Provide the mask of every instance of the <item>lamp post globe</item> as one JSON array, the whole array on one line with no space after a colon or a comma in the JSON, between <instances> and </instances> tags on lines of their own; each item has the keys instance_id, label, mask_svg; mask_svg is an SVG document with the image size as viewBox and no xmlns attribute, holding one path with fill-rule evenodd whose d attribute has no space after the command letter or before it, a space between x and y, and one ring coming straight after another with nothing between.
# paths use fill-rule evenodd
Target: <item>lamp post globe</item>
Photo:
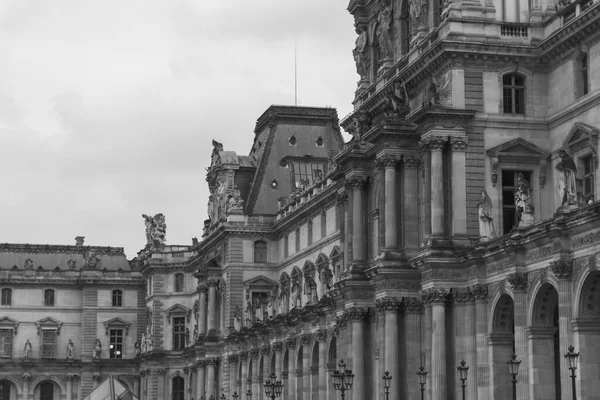
<instances>
[{"instance_id":1,"label":"lamp post globe","mask_svg":"<svg viewBox=\"0 0 600 400\"><path fill-rule=\"evenodd\" d=\"M512 358L506 362L509 364L509 370L512 377L513 389L513 400L516 400L516 387L517 381L516 377L517 377L521 360L517 360L517 356L518 355L514 354L510 357Z\"/></svg>"},{"instance_id":2,"label":"lamp post globe","mask_svg":"<svg viewBox=\"0 0 600 400\"><path fill-rule=\"evenodd\" d=\"M338 364L340 370L335 370L332 374L332 382L335 390L339 391L342 400L345 398L345 392L352 389L351 388L353 385L354 375L351 370L346 368L346 364L342 359Z\"/></svg>"},{"instance_id":3,"label":"lamp post globe","mask_svg":"<svg viewBox=\"0 0 600 400\"><path fill-rule=\"evenodd\" d=\"M389 395L390 385L392 377L389 371L385 371L385 372L382 378L384 381L384 386L386 398L386 400L389 400Z\"/></svg>"},{"instance_id":4,"label":"lamp post globe","mask_svg":"<svg viewBox=\"0 0 600 400\"><path fill-rule=\"evenodd\" d=\"M457 368L459 372L459 378L461 382L462 392L462 400L465 400L466 396L466 384L467 376L469 368L464 360L462 360Z\"/></svg>"},{"instance_id":5,"label":"lamp post globe","mask_svg":"<svg viewBox=\"0 0 600 400\"><path fill-rule=\"evenodd\" d=\"M420 387L421 395L421 400L424 400L424 394L426 381L427 373L428 373L422 365L417 371L417 374Z\"/></svg>"},{"instance_id":6,"label":"lamp post globe","mask_svg":"<svg viewBox=\"0 0 600 400\"><path fill-rule=\"evenodd\" d=\"M576 389L576 382L575 377L576 379L575 371L577 368L577 360L580 354L575 352L574 346L570 345L567 350L567 353L563 356L568 360L569 366L569 370L571 371L572 389L572 396L573 400L577 400Z\"/></svg>"}]
</instances>

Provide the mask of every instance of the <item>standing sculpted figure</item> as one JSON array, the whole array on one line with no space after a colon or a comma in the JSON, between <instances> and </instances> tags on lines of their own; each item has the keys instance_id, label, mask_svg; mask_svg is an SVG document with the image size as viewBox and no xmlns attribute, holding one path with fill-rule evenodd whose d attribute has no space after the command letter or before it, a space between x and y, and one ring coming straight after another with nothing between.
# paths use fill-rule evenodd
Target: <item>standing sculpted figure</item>
<instances>
[{"instance_id":1,"label":"standing sculpted figure","mask_svg":"<svg viewBox=\"0 0 600 400\"><path fill-rule=\"evenodd\" d=\"M384 59L393 57L393 44L390 32L393 16L393 10L391 4L382 8L378 16L378 21L377 36L379 41L379 45L381 53L381 58Z\"/></svg>"},{"instance_id":2,"label":"standing sculpted figure","mask_svg":"<svg viewBox=\"0 0 600 400\"><path fill-rule=\"evenodd\" d=\"M292 300L293 308L302 306L301 296L302 292L301 287L300 280L301 279L297 278L292 280L292 285L291 289L292 293Z\"/></svg>"},{"instance_id":3,"label":"standing sculpted figure","mask_svg":"<svg viewBox=\"0 0 600 400\"><path fill-rule=\"evenodd\" d=\"M165 217L161 212L153 217L143 214L141 215L145 220L146 232L147 244L152 246L158 247L165 244L166 234L166 226Z\"/></svg>"},{"instance_id":4,"label":"standing sculpted figure","mask_svg":"<svg viewBox=\"0 0 600 400\"><path fill-rule=\"evenodd\" d=\"M517 215L517 219L519 226L525 226L530 225L533 221L533 207L531 203L530 188L530 184L525 178L524 173L518 173L517 178L517 183L515 193L515 204Z\"/></svg>"},{"instance_id":5,"label":"standing sculpted figure","mask_svg":"<svg viewBox=\"0 0 600 400\"><path fill-rule=\"evenodd\" d=\"M358 36L355 42L355 47L353 50L353 56L355 61L357 73L364 79L364 78L368 77L369 67L369 57L367 53L367 46L368 38L366 30L361 30L357 28L356 32Z\"/></svg>"},{"instance_id":6,"label":"standing sculpted figure","mask_svg":"<svg viewBox=\"0 0 600 400\"><path fill-rule=\"evenodd\" d=\"M561 206L577 204L577 192L576 173L577 169L574 161L565 150L561 150L559 154L561 161L557 164L556 169L563 174L562 175L559 184L559 193L561 197Z\"/></svg>"},{"instance_id":7,"label":"standing sculpted figure","mask_svg":"<svg viewBox=\"0 0 600 400\"><path fill-rule=\"evenodd\" d=\"M29 340L30 339L27 339L24 348L24 356L25 358L29 358L31 354L32 350L32 346Z\"/></svg>"},{"instance_id":8,"label":"standing sculpted figure","mask_svg":"<svg viewBox=\"0 0 600 400\"><path fill-rule=\"evenodd\" d=\"M99 359L101 355L102 344L99 338L97 338L95 342L95 344L93 352L93 359Z\"/></svg>"},{"instance_id":9,"label":"standing sculpted figure","mask_svg":"<svg viewBox=\"0 0 600 400\"><path fill-rule=\"evenodd\" d=\"M482 189L482 196L480 201L478 204L479 226L480 232L480 240L484 242L497 237L494 226L493 222L492 211L492 202L490 198L485 189Z\"/></svg>"},{"instance_id":10,"label":"standing sculpted figure","mask_svg":"<svg viewBox=\"0 0 600 400\"><path fill-rule=\"evenodd\" d=\"M74 348L74 344L70 338L67 347L67 358L68 360L72 360L73 358Z\"/></svg>"}]
</instances>

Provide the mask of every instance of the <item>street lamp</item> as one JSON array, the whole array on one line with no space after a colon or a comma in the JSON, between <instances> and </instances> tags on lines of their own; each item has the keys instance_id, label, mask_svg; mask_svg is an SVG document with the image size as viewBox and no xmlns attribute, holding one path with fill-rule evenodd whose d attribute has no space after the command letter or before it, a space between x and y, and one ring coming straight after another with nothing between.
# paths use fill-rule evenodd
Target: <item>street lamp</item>
<instances>
[{"instance_id":1,"label":"street lamp","mask_svg":"<svg viewBox=\"0 0 600 400\"><path fill-rule=\"evenodd\" d=\"M576 379L575 371L577 368L577 360L580 354L574 352L574 346L570 345L567 352L564 356L568 360L569 366L569 370L571 371L572 387L572 394L573 400L577 400L576 391L576 384L575 377Z\"/></svg>"},{"instance_id":2,"label":"street lamp","mask_svg":"<svg viewBox=\"0 0 600 400\"><path fill-rule=\"evenodd\" d=\"M392 377L388 370L386 371L383 376L382 378L384 381L384 386L385 390L386 400L389 400L389 394L390 384Z\"/></svg>"},{"instance_id":3,"label":"street lamp","mask_svg":"<svg viewBox=\"0 0 600 400\"><path fill-rule=\"evenodd\" d=\"M459 378L461 382L462 392L462 399L465 400L465 394L467 375L469 367L467 366L465 361L463 360L462 360L457 368L459 372Z\"/></svg>"},{"instance_id":4,"label":"street lamp","mask_svg":"<svg viewBox=\"0 0 600 400\"><path fill-rule=\"evenodd\" d=\"M251 400L252 394L251 390L249 388L246 393L247 397L247 400Z\"/></svg>"},{"instance_id":5,"label":"street lamp","mask_svg":"<svg viewBox=\"0 0 600 400\"><path fill-rule=\"evenodd\" d=\"M237 400L239 396L237 392L234 392L232 396L234 400Z\"/></svg>"},{"instance_id":6,"label":"street lamp","mask_svg":"<svg viewBox=\"0 0 600 400\"><path fill-rule=\"evenodd\" d=\"M341 397L342 400L345 398L345 391L350 390L353 384L354 375L351 370L347 369L344 361L340 360L339 364L340 370L335 370L332 375L334 389L340 391Z\"/></svg>"},{"instance_id":7,"label":"street lamp","mask_svg":"<svg viewBox=\"0 0 600 400\"><path fill-rule=\"evenodd\" d=\"M421 400L424 400L424 395L426 380L427 372L423 366L422 366L418 369L417 373L420 387L421 395Z\"/></svg>"},{"instance_id":8,"label":"street lamp","mask_svg":"<svg viewBox=\"0 0 600 400\"><path fill-rule=\"evenodd\" d=\"M516 377L518 374L519 367L521 362L521 360L517 360L517 355L513 353L510 360L506 362L510 365L509 366L510 374L512 375L513 391L513 400L516 400L516 387L517 381Z\"/></svg>"},{"instance_id":9,"label":"street lamp","mask_svg":"<svg viewBox=\"0 0 600 400\"><path fill-rule=\"evenodd\" d=\"M220 400L226 400L226 398L224 394L222 394L220 398Z\"/></svg>"},{"instance_id":10,"label":"street lamp","mask_svg":"<svg viewBox=\"0 0 600 400\"><path fill-rule=\"evenodd\" d=\"M277 397L281 396L283 387L282 381L276 380L276 376L273 372L263 385L265 389L265 393L268 398L273 399L277 398Z\"/></svg>"}]
</instances>

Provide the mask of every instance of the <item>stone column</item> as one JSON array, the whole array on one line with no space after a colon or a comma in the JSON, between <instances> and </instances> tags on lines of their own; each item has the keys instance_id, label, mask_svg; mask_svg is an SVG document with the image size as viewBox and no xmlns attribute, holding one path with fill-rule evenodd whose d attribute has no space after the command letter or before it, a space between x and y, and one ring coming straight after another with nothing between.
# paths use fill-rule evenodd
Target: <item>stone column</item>
<instances>
[{"instance_id":1,"label":"stone column","mask_svg":"<svg viewBox=\"0 0 600 400\"><path fill-rule=\"evenodd\" d=\"M423 327L421 342L423 345L423 350L421 356L421 362L420 366L423 366L430 373L432 369L432 336L433 332L432 325L432 307L428 300L427 292L424 292L421 298L424 306L424 311L422 323ZM427 384L425 387L425 399L432 399L431 394L431 384Z\"/></svg>"},{"instance_id":2,"label":"stone column","mask_svg":"<svg viewBox=\"0 0 600 400\"><path fill-rule=\"evenodd\" d=\"M558 292L559 336L561 356L565 354L569 346L573 344L573 334L571 322L572 318L572 274L573 268L572 261L564 261L560 260L555 262L550 263L550 267L558 282ZM564 356L560 357L561 362L560 366L561 376L561 400L572 400L572 394L570 374L566 374L569 366L568 361Z\"/></svg>"},{"instance_id":3,"label":"stone column","mask_svg":"<svg viewBox=\"0 0 600 400\"><path fill-rule=\"evenodd\" d=\"M146 400L147 398L147 375L145 370L140 370L140 381L141 385L140 392L140 397L139 395L140 400Z\"/></svg>"},{"instance_id":4,"label":"stone column","mask_svg":"<svg viewBox=\"0 0 600 400\"><path fill-rule=\"evenodd\" d=\"M357 400L366 399L365 380L367 377L364 366L364 324L365 312L363 309L355 307L345 311L348 318L352 334L352 343L354 344L352 347L352 369L355 376L354 385L352 389L352 399Z\"/></svg>"},{"instance_id":5,"label":"stone column","mask_svg":"<svg viewBox=\"0 0 600 400\"><path fill-rule=\"evenodd\" d=\"M199 296L199 315L198 328L198 332L200 336L204 336L206 334L207 312L207 297L208 287L205 285L198 286Z\"/></svg>"},{"instance_id":6,"label":"stone column","mask_svg":"<svg viewBox=\"0 0 600 400\"><path fill-rule=\"evenodd\" d=\"M72 385L72 381L75 376L72 374L67 374L66 377L66 400L72 400L72 392L73 390ZM134 383L135 385L136 380L135 376L134 379Z\"/></svg>"},{"instance_id":7,"label":"stone column","mask_svg":"<svg viewBox=\"0 0 600 400\"><path fill-rule=\"evenodd\" d=\"M327 342L328 334L326 329L322 329L317 332L317 339L319 342L319 376L318 395L320 400L325 400L327 393Z\"/></svg>"},{"instance_id":8,"label":"stone column","mask_svg":"<svg viewBox=\"0 0 600 400\"><path fill-rule=\"evenodd\" d=\"M421 220L423 240L425 242L430 238L431 234L431 185L430 181L431 169L431 154L427 146L420 142L422 149L423 161L421 173L422 173L422 186L421 184L422 192L422 213Z\"/></svg>"},{"instance_id":9,"label":"stone column","mask_svg":"<svg viewBox=\"0 0 600 400\"><path fill-rule=\"evenodd\" d=\"M351 214L349 204L350 201L348 193L350 187L346 186L346 192L340 196L342 197L337 201L341 201L343 205L344 231L343 234L343 270L349 270L352 260L352 237Z\"/></svg>"},{"instance_id":10,"label":"stone column","mask_svg":"<svg viewBox=\"0 0 600 400\"><path fill-rule=\"evenodd\" d=\"M252 393L252 398L255 399L259 398L258 383L259 364L258 366L259 353L258 349L251 349L249 352L249 356L252 363L252 374L248 373L248 385L249 385L248 389L250 389Z\"/></svg>"},{"instance_id":11,"label":"stone column","mask_svg":"<svg viewBox=\"0 0 600 400\"><path fill-rule=\"evenodd\" d=\"M452 236L464 236L467 234L466 207L466 161L467 137L450 137L450 146L452 151L451 156L451 176L452 198Z\"/></svg>"},{"instance_id":12,"label":"stone column","mask_svg":"<svg viewBox=\"0 0 600 400\"><path fill-rule=\"evenodd\" d=\"M415 250L419 248L419 237L418 233L419 229L418 218L419 218L418 195L418 174L420 163L419 158L404 158L404 178L403 182L404 186L404 196L403 207L404 211L403 218L403 241L405 247Z\"/></svg>"},{"instance_id":13,"label":"stone column","mask_svg":"<svg viewBox=\"0 0 600 400\"><path fill-rule=\"evenodd\" d=\"M296 400L303 400L304 398L303 381L302 369L297 367L294 371L295 378L296 382L296 387L295 385L296 390L295 397ZM310 395L307 390L307 393L310 397Z\"/></svg>"},{"instance_id":14,"label":"stone column","mask_svg":"<svg viewBox=\"0 0 600 400\"><path fill-rule=\"evenodd\" d=\"M466 302L466 312L464 324L466 327L465 360L469 367L469 372L466 391L469 399L478 400L478 391L477 384L478 380L477 355L477 325L475 297L473 293L469 290Z\"/></svg>"},{"instance_id":15,"label":"stone column","mask_svg":"<svg viewBox=\"0 0 600 400\"><path fill-rule=\"evenodd\" d=\"M405 297L402 305L404 309L405 343L404 342L406 358L404 370L406 370L405 376L405 380L402 385L406 387L404 392L407 399L416 399L420 398L420 387L418 383L418 377L416 373L421 364L421 316L423 308L420 299L408 297Z\"/></svg>"},{"instance_id":16,"label":"stone column","mask_svg":"<svg viewBox=\"0 0 600 400\"><path fill-rule=\"evenodd\" d=\"M31 377L30 373L26 372L22 374L22 398L25 400L29 400L29 388Z\"/></svg>"},{"instance_id":17,"label":"stone column","mask_svg":"<svg viewBox=\"0 0 600 400\"><path fill-rule=\"evenodd\" d=\"M445 227L444 184L444 169L443 156L442 152L446 142L442 137L434 137L429 142L429 146L431 153L431 235L441 237L445 235Z\"/></svg>"},{"instance_id":18,"label":"stone column","mask_svg":"<svg viewBox=\"0 0 600 400\"><path fill-rule=\"evenodd\" d=\"M206 394L205 398L209 398L212 396L217 396L215 384L216 384L216 369L219 363L219 358L210 358L206 360Z\"/></svg>"},{"instance_id":19,"label":"stone column","mask_svg":"<svg viewBox=\"0 0 600 400\"><path fill-rule=\"evenodd\" d=\"M468 289L459 289L454 292L454 306L453 308L455 332L454 339L455 339L454 360L455 365L448 373L449 377L450 389L454 389L454 397L458 399L462 397L462 389L459 378L459 373L456 367L457 367L462 359L466 361L470 373L472 369L471 366L467 361L466 347L467 335L467 326L465 325L467 317L466 303L468 300L470 293ZM466 391L466 396L470 399L473 394ZM471 376L468 376L467 383L471 380ZM452 382L455 385L452 387Z\"/></svg>"},{"instance_id":20,"label":"stone column","mask_svg":"<svg viewBox=\"0 0 600 400\"><path fill-rule=\"evenodd\" d=\"M236 391L239 395L239 390L237 386L239 377L238 375L239 367L239 355L232 355L228 357L229 369L229 392L230 398ZM195 400L199 398L199 396L195 396Z\"/></svg>"},{"instance_id":21,"label":"stone column","mask_svg":"<svg viewBox=\"0 0 600 400\"><path fill-rule=\"evenodd\" d=\"M202 397L207 398L205 390L205 379L206 365L205 361L201 361L195 366L197 367L196 382L196 398L199 399Z\"/></svg>"},{"instance_id":22,"label":"stone column","mask_svg":"<svg viewBox=\"0 0 600 400\"><path fill-rule=\"evenodd\" d=\"M385 352L379 356L384 358L384 371L389 371L392 377L390 384L390 399L400 398L400 378L399 373L400 369L399 352L399 336L398 311L399 303L397 299L388 297L377 301L376 306L379 311L383 311L384 314L385 326L384 330L385 334Z\"/></svg>"},{"instance_id":23,"label":"stone column","mask_svg":"<svg viewBox=\"0 0 600 400\"><path fill-rule=\"evenodd\" d=\"M365 260L365 254L364 250L365 246L364 233L364 221L363 214L364 210L363 201L363 189L365 185L365 177L359 176L352 178L351 182L352 188L352 244L353 264L356 262L362 264Z\"/></svg>"},{"instance_id":24,"label":"stone column","mask_svg":"<svg viewBox=\"0 0 600 400\"><path fill-rule=\"evenodd\" d=\"M192 387L191 368L190 368L186 366L186 367L183 368L183 372L185 376L185 386L184 399L186 400L190 400L192 396Z\"/></svg>"},{"instance_id":25,"label":"stone column","mask_svg":"<svg viewBox=\"0 0 600 400\"><path fill-rule=\"evenodd\" d=\"M289 339L286 343L286 347L288 351L287 381L287 385L284 388L286 396L283 398L286 400L292 400L296 398L296 379L295 368L296 370L295 361L296 361L295 352L296 343L295 339Z\"/></svg>"},{"instance_id":26,"label":"stone column","mask_svg":"<svg viewBox=\"0 0 600 400\"><path fill-rule=\"evenodd\" d=\"M487 333L488 335L488 289L487 285L475 285L471 290L475 298L476 318L475 326L476 334L476 353L477 363L476 367L477 375L477 399L483 399L492 398L489 363Z\"/></svg>"},{"instance_id":27,"label":"stone column","mask_svg":"<svg viewBox=\"0 0 600 400\"><path fill-rule=\"evenodd\" d=\"M312 356L311 352L312 344L312 337L309 335L305 335L301 337L302 349L303 349L302 362L302 386L303 398L305 397L312 398L312 389L311 385L312 371L311 367L312 361Z\"/></svg>"},{"instance_id":28,"label":"stone column","mask_svg":"<svg viewBox=\"0 0 600 400\"><path fill-rule=\"evenodd\" d=\"M134 395L140 398L140 379L141 379L140 375L136 374L133 377L133 389Z\"/></svg>"},{"instance_id":29,"label":"stone column","mask_svg":"<svg viewBox=\"0 0 600 400\"><path fill-rule=\"evenodd\" d=\"M218 281L214 280L210 280L208 283L208 310L207 333L210 334L216 334L217 324L217 289Z\"/></svg>"},{"instance_id":30,"label":"stone column","mask_svg":"<svg viewBox=\"0 0 600 400\"><path fill-rule=\"evenodd\" d=\"M156 370L156 372L158 385L157 386L157 399L164 398L168 397L167 396L167 389L169 385L166 384L166 369L164 368L160 368Z\"/></svg>"},{"instance_id":31,"label":"stone column","mask_svg":"<svg viewBox=\"0 0 600 400\"><path fill-rule=\"evenodd\" d=\"M514 322L515 344L515 351L517 358L521 360L519 371L517 387L517 399L526 399L530 397L529 388L529 369L527 335L526 331L527 325L527 276L523 273L514 273L509 275L508 280L513 289L514 295Z\"/></svg>"},{"instance_id":32,"label":"stone column","mask_svg":"<svg viewBox=\"0 0 600 400\"><path fill-rule=\"evenodd\" d=\"M382 162L383 160L385 171L385 182L384 186L385 200L385 250L396 250L398 247L398 228L396 192L397 191L396 180L396 169L397 161L396 157L388 155L383 157Z\"/></svg>"},{"instance_id":33,"label":"stone column","mask_svg":"<svg viewBox=\"0 0 600 400\"><path fill-rule=\"evenodd\" d=\"M445 307L447 299L448 293L447 289L429 289L426 293L427 301L431 303L432 324L431 349L432 358L431 367L431 372L426 378L431 378L430 382L431 388L431 399L439 400L448 398L447 388L446 351Z\"/></svg>"}]
</instances>

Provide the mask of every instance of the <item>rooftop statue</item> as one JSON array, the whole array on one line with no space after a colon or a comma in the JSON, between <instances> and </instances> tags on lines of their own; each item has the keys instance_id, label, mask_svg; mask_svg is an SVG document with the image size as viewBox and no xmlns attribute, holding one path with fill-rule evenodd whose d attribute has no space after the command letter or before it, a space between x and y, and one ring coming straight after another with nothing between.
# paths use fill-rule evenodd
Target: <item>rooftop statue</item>
<instances>
[{"instance_id":1,"label":"rooftop statue","mask_svg":"<svg viewBox=\"0 0 600 400\"><path fill-rule=\"evenodd\" d=\"M142 215L145 220L147 245L150 245L158 248L160 246L165 244L166 236L166 226L165 217L161 212L153 217L144 214Z\"/></svg>"}]
</instances>

